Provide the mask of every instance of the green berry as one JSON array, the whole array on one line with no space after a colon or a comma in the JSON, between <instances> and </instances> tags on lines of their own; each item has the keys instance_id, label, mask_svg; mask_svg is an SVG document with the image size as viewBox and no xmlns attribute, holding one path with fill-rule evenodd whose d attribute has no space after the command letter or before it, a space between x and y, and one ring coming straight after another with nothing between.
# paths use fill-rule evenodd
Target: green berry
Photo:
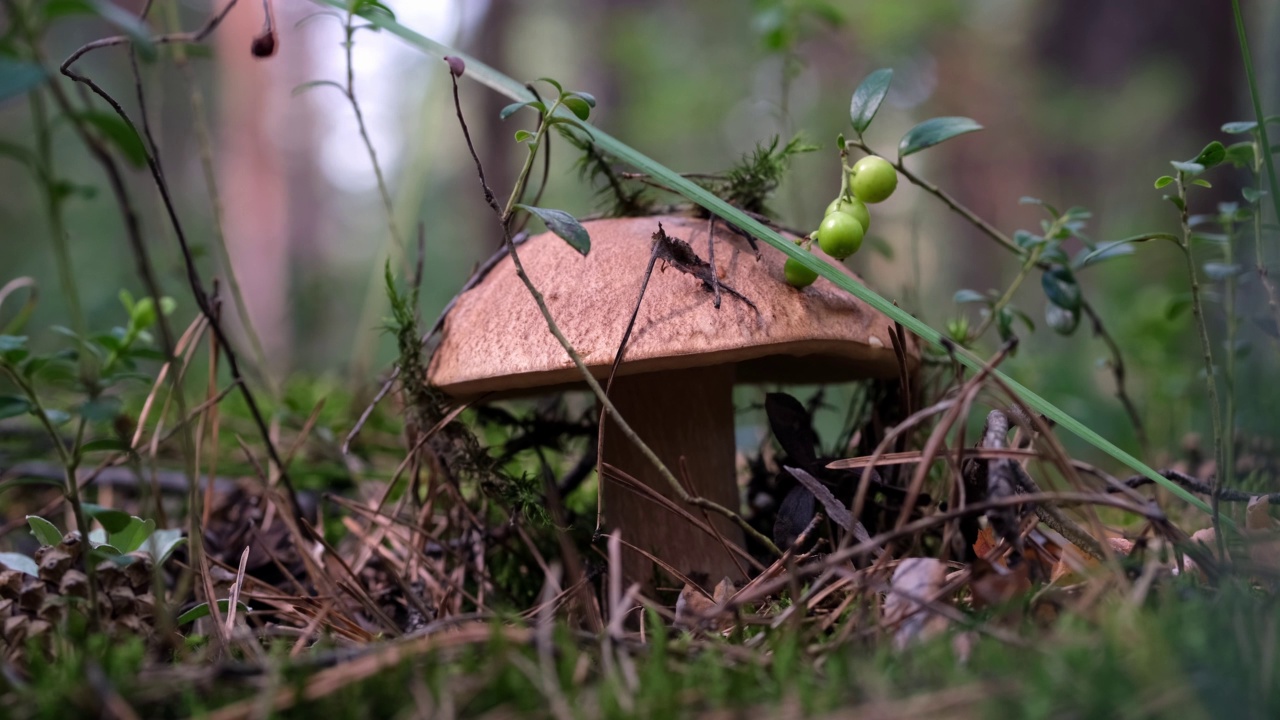
<instances>
[{"instance_id":1,"label":"green berry","mask_svg":"<svg viewBox=\"0 0 1280 720\"><path fill-rule=\"evenodd\" d=\"M832 214L834 212L843 212L852 216L859 221L863 228L864 232L869 230L870 222L870 213L864 202L855 198L851 200L838 198L830 203L825 211L824 216Z\"/></svg>"},{"instance_id":2,"label":"green berry","mask_svg":"<svg viewBox=\"0 0 1280 720\"><path fill-rule=\"evenodd\" d=\"M818 274L804 266L794 259L788 258L784 265L784 275L787 282L794 287L802 289L813 283L817 279Z\"/></svg>"},{"instance_id":3,"label":"green berry","mask_svg":"<svg viewBox=\"0 0 1280 720\"><path fill-rule=\"evenodd\" d=\"M867 203L877 203L889 198L897 187L898 179L895 168L887 161L877 156L867 156L858 161L852 168L852 187L855 197Z\"/></svg>"},{"instance_id":4,"label":"green berry","mask_svg":"<svg viewBox=\"0 0 1280 720\"><path fill-rule=\"evenodd\" d=\"M818 241L819 245L826 254L834 258L841 260L857 252L861 245L864 233L863 227L856 218L849 214L838 211L827 216L820 225Z\"/></svg>"}]
</instances>

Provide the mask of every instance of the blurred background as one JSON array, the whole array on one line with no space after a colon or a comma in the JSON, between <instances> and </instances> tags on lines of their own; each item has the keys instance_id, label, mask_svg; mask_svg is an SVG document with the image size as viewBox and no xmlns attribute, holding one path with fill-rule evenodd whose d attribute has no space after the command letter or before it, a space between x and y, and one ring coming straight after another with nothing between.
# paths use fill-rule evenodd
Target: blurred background
<instances>
[{"instance_id":1,"label":"blurred background","mask_svg":"<svg viewBox=\"0 0 1280 720\"><path fill-rule=\"evenodd\" d=\"M1230 5L1212 0L913 0L783 0L693 3L671 0L455 0L386 0L401 23L462 50L520 80L551 76L600 100L592 122L677 171L724 170L759 142L800 133L822 150L799 157L771 205L786 226L812 230L840 186L835 134L848 130L849 96L868 71L894 67L893 88L866 140L891 157L902 134L918 121L937 115L971 116L987 128L908 159L908 165L1006 233L1038 229L1044 211L1018 201L1023 195L1092 210L1088 236L1100 242L1148 231L1177 231L1177 214L1151 183L1221 134L1222 123L1253 118ZM279 41L275 57L258 60L248 50L264 23L262 4L242 0L185 69L163 54L142 68L148 108L179 212L208 272L226 278L213 244L221 231L274 382L288 386L302 378L362 395L394 356L394 340L380 330L386 311L381 275L384 257L403 258L390 236L372 165L345 96L315 80L347 81L342 21L301 0L275 2ZM360 31L350 49L354 88L389 189L398 234L411 240L422 222L427 250L421 312L429 323L499 242L454 117L447 67L385 32ZM1080 282L1129 363L1129 387L1156 448L1176 448L1189 431L1208 432L1199 349L1188 312L1175 312L1187 287L1185 262L1171 245L1145 244L1132 255L1080 272ZM952 300L958 289L1003 289L1018 271L1017 260L924 193L904 181L892 199L875 209L880 252L864 250L849 261L871 286L935 327L976 310ZM1040 283L1028 281L1014 300L1037 324L1007 367L1024 383L1127 449L1136 449L1134 432L1114 394L1107 349L1086 327L1065 338L1044 327ZM98 192L74 196L65 212L75 273L91 328L121 323L120 289L143 295L103 173L67 128L54 126L55 165L60 175ZM0 162L0 282L26 274L40 281L43 296L29 328L67 324L40 194L23 165ZM1250 435L1274 435L1276 345L1264 332L1262 296L1248 275L1242 287L1241 429ZM505 197L524 155L511 136L526 118L497 119L506 98L464 80L461 95L491 184ZM145 169L128 176L164 284L185 319L194 313L169 225ZM1280 2L1252 0L1244 4L1267 108L1280 110ZM563 142L553 150L552 181L541 205L590 215L599 196L573 172L574 153ZM126 50L112 47L85 57L78 66L138 113ZM84 42L117 32L97 19L61 20L45 45L54 64ZM161 0L151 14L152 27L170 31L199 27L214 9L205 2ZM1215 172L1192 212L1214 212L1219 201L1237 201L1249 175L1228 168ZM32 145L32 110L17 96L0 105L0 141ZM1209 305L1211 325L1221 331L1222 308ZM119 7L137 14L143 3L129 0ZM58 342L33 330L37 344Z\"/></svg>"}]
</instances>

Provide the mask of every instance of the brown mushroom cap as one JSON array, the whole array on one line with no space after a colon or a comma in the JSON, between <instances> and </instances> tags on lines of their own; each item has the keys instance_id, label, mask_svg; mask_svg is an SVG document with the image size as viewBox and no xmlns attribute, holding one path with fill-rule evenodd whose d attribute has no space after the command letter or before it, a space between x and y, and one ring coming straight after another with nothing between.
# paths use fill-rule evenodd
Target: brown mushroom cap
<instances>
[{"instance_id":1,"label":"brown mushroom cap","mask_svg":"<svg viewBox=\"0 0 1280 720\"><path fill-rule=\"evenodd\" d=\"M718 311L699 279L658 262L652 275L618 376L735 363L737 381L806 383L893 377L899 372L891 340L892 324L886 317L823 278L801 291L786 284L783 274L785 255L763 244L759 261L745 240L717 222L716 265L720 281L750 299L755 308L724 291ZM652 250L652 237L660 221L668 235L685 240L706 260L708 221L690 217L668 216L594 220L583 224L591 236L591 252L584 258L550 232L531 238L517 250L534 285L542 292L554 319L597 378L607 376L634 305ZM462 294L446 318L441 343L429 365L430 380L450 395L469 398L486 393L511 394L582 382L580 374L547 326L508 257L499 262L479 285ZM919 357L913 340L907 346L912 365Z\"/></svg>"}]
</instances>

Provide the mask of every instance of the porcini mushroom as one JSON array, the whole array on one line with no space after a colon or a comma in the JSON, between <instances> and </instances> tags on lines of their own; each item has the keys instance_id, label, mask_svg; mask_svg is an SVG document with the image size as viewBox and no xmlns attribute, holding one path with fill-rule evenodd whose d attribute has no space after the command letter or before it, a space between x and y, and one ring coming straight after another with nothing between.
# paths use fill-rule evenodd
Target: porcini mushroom
<instances>
[{"instance_id":1,"label":"porcini mushroom","mask_svg":"<svg viewBox=\"0 0 1280 720\"><path fill-rule=\"evenodd\" d=\"M765 245L759 260L744 239L716 222L716 271L719 281L751 302L724 292L719 310L701 279L659 264L652 276L609 396L621 415L677 476L688 479L687 491L738 511L741 505L735 475L733 386L735 382L811 383L895 377L899 368L890 337L894 327L886 317L824 279L800 291L783 280L784 255ZM691 217L669 216L594 220L584 223L591 237L591 252L584 258L550 232L531 238L517 249L526 272L545 297L553 318L597 379L607 377L638 295L660 222L669 236L685 239L705 260L708 221ZM482 281L461 295L445 320L440 343L429 366L429 381L457 398L525 395L582 385L582 376L548 328L508 257L499 262ZM655 555L690 577L705 577L711 586L724 577L740 578L739 566L718 538L607 477L600 482L605 515L610 527L620 529L624 540ZM606 422L603 460L673 500L677 497L667 482L612 422ZM624 571L630 580L649 582L653 564L637 552L624 553ZM742 530L723 516L711 515L711 523L727 542L742 544ZM917 358L914 343L907 348L913 367ZM704 517L698 507L684 506L696 518Z\"/></svg>"}]
</instances>

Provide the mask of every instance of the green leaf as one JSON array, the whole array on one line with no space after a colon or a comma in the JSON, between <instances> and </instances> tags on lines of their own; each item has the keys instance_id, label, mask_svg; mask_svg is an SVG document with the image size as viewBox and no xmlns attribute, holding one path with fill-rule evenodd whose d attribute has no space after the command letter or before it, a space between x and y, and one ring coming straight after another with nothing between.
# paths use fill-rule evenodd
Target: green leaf
<instances>
[{"instance_id":1,"label":"green leaf","mask_svg":"<svg viewBox=\"0 0 1280 720\"><path fill-rule=\"evenodd\" d=\"M574 96L567 96L560 102L566 107L570 109L579 120L587 120L590 114L591 107L584 99Z\"/></svg>"},{"instance_id":2,"label":"green leaf","mask_svg":"<svg viewBox=\"0 0 1280 720\"><path fill-rule=\"evenodd\" d=\"M180 626L211 615L209 603L205 602L197 605L180 615L176 620L176 624ZM227 612L229 605L229 600L223 599L217 601L219 611L224 614ZM238 612L250 612L251 608L243 603L237 602Z\"/></svg>"},{"instance_id":3,"label":"green leaf","mask_svg":"<svg viewBox=\"0 0 1280 720\"><path fill-rule=\"evenodd\" d=\"M1252 168L1255 160L1254 143L1246 141L1232 144L1226 148L1226 161L1231 163L1234 167L1241 168Z\"/></svg>"},{"instance_id":4,"label":"green leaf","mask_svg":"<svg viewBox=\"0 0 1280 720\"><path fill-rule=\"evenodd\" d=\"M149 297L144 297L133 305L130 311L130 323L135 330L141 330L150 328L158 321L158 315L153 299Z\"/></svg>"},{"instance_id":5,"label":"green leaf","mask_svg":"<svg viewBox=\"0 0 1280 720\"><path fill-rule=\"evenodd\" d=\"M1221 131L1228 134L1239 134L1249 132L1258 127L1257 121L1237 121L1225 123L1221 127Z\"/></svg>"},{"instance_id":6,"label":"green leaf","mask_svg":"<svg viewBox=\"0 0 1280 720\"><path fill-rule=\"evenodd\" d=\"M33 559L22 554L10 552L0 552L0 565L33 577L38 577L38 566Z\"/></svg>"},{"instance_id":7,"label":"green leaf","mask_svg":"<svg viewBox=\"0 0 1280 720\"><path fill-rule=\"evenodd\" d=\"M120 550L109 542L108 533L101 528L96 528L91 530L88 536L89 546L96 552L95 557L100 560L106 558L123 555Z\"/></svg>"},{"instance_id":8,"label":"green leaf","mask_svg":"<svg viewBox=\"0 0 1280 720\"><path fill-rule=\"evenodd\" d=\"M1119 249L1124 246L1155 240L1166 240L1177 245L1180 241L1178 236L1168 233L1144 233L1119 240L1101 243L1092 251L1077 259L1073 264L1076 269L1097 261L1122 254L1129 254Z\"/></svg>"},{"instance_id":9,"label":"green leaf","mask_svg":"<svg viewBox=\"0 0 1280 720\"><path fill-rule=\"evenodd\" d=\"M40 486L60 489L64 487L63 482L59 479L39 477L24 477L11 472L10 475L16 475L0 482L0 491L26 486Z\"/></svg>"},{"instance_id":10,"label":"green leaf","mask_svg":"<svg viewBox=\"0 0 1280 720\"><path fill-rule=\"evenodd\" d=\"M1079 324L1079 312L1062 307L1054 303L1045 303L1045 314L1046 324L1057 333L1063 335L1069 335L1073 333Z\"/></svg>"},{"instance_id":11,"label":"green leaf","mask_svg":"<svg viewBox=\"0 0 1280 720\"><path fill-rule=\"evenodd\" d=\"M1231 264L1216 262L1210 262L1204 264L1203 268L1206 275L1209 279L1216 281L1239 275L1243 272L1242 266L1235 264Z\"/></svg>"},{"instance_id":12,"label":"green leaf","mask_svg":"<svg viewBox=\"0 0 1280 720\"><path fill-rule=\"evenodd\" d=\"M1099 244L1092 249L1083 249L1071 263L1072 270L1078 270L1088 264L1100 262L1114 258L1130 255L1135 252L1131 244L1116 242Z\"/></svg>"},{"instance_id":13,"label":"green leaf","mask_svg":"<svg viewBox=\"0 0 1280 720\"><path fill-rule=\"evenodd\" d=\"M159 565L163 565L177 548L183 545L187 540L182 529L159 529L154 531L146 542L143 549Z\"/></svg>"},{"instance_id":14,"label":"green leaf","mask_svg":"<svg viewBox=\"0 0 1280 720\"><path fill-rule=\"evenodd\" d=\"M963 117L939 117L927 120L910 129L899 143L899 157L902 158L960 135L983 129L976 121Z\"/></svg>"},{"instance_id":15,"label":"green leaf","mask_svg":"<svg viewBox=\"0 0 1280 720\"><path fill-rule=\"evenodd\" d=\"M598 148L639 172L646 173L695 203L740 228L800 265L817 273L838 287L856 297L937 349L949 349L960 364L974 372L984 370L985 360L949 342L945 345L942 334L884 297L872 291L839 269L791 243L772 229L730 205L709 191L595 127L592 139ZM1003 383L1029 407L1126 466L1140 473L1176 497L1205 513L1211 512L1207 503L1158 473L1152 468L1000 370L995 368L989 374ZM469 67L466 78L480 83L516 101L531 101L533 96L520 82L498 72L476 58L439 43L399 23L375 17L372 22L437 58L453 55L461 57ZM344 10L344 0L317 0L322 4ZM1231 519L1224 516L1223 525L1233 526Z\"/></svg>"},{"instance_id":16,"label":"green leaf","mask_svg":"<svg viewBox=\"0 0 1280 720\"><path fill-rule=\"evenodd\" d=\"M850 117L852 125L859 136L863 134L874 118L890 86L893 73L892 68L882 68L870 73L855 90L852 96L850 107Z\"/></svg>"},{"instance_id":17,"label":"green leaf","mask_svg":"<svg viewBox=\"0 0 1280 720\"><path fill-rule=\"evenodd\" d=\"M1171 161L1170 164L1182 173L1193 176L1197 175L1205 170L1204 166L1198 163L1189 161L1185 162L1181 161Z\"/></svg>"},{"instance_id":18,"label":"green leaf","mask_svg":"<svg viewBox=\"0 0 1280 720\"><path fill-rule=\"evenodd\" d=\"M109 544L120 550L121 554L126 554L138 549L143 543L154 531L157 523L152 519L144 520L135 516L130 518L128 525L122 530L109 536Z\"/></svg>"},{"instance_id":19,"label":"green leaf","mask_svg":"<svg viewBox=\"0 0 1280 720\"><path fill-rule=\"evenodd\" d=\"M1174 182L1174 178L1171 176L1165 175L1160 177L1155 181L1154 186L1157 189L1161 189L1165 187Z\"/></svg>"},{"instance_id":20,"label":"green leaf","mask_svg":"<svg viewBox=\"0 0 1280 720\"><path fill-rule=\"evenodd\" d=\"M1070 270L1062 265L1056 265L1051 267L1042 274L1042 288L1050 302L1067 310L1078 311L1081 303L1081 291Z\"/></svg>"},{"instance_id":21,"label":"green leaf","mask_svg":"<svg viewBox=\"0 0 1280 720\"><path fill-rule=\"evenodd\" d=\"M1016 307L1009 306L1009 310L1017 317L1017 319L1022 321L1030 333L1035 333L1035 324L1029 315Z\"/></svg>"},{"instance_id":22,"label":"green leaf","mask_svg":"<svg viewBox=\"0 0 1280 720\"><path fill-rule=\"evenodd\" d=\"M1045 238L1034 234L1028 231L1022 229L1015 231L1013 238L1014 242L1021 248L1028 251L1046 242Z\"/></svg>"},{"instance_id":23,"label":"green leaf","mask_svg":"<svg viewBox=\"0 0 1280 720\"><path fill-rule=\"evenodd\" d=\"M27 515L26 519L31 529L32 533L43 546L56 546L61 542L63 535L51 522L39 516L33 515Z\"/></svg>"},{"instance_id":24,"label":"green leaf","mask_svg":"<svg viewBox=\"0 0 1280 720\"><path fill-rule=\"evenodd\" d=\"M546 107L541 101L532 100L509 104L501 110L499 116L502 121L506 119L519 110L525 107L530 107L535 109L541 114L546 114Z\"/></svg>"},{"instance_id":25,"label":"green leaf","mask_svg":"<svg viewBox=\"0 0 1280 720\"><path fill-rule=\"evenodd\" d=\"M77 412L89 422L111 422L119 415L122 405L120 398L112 396L102 396L86 401L77 408Z\"/></svg>"},{"instance_id":26,"label":"green leaf","mask_svg":"<svg viewBox=\"0 0 1280 720\"><path fill-rule=\"evenodd\" d=\"M34 412L35 407L27 398L13 395L0 395L0 420L8 418L15 417Z\"/></svg>"},{"instance_id":27,"label":"green leaf","mask_svg":"<svg viewBox=\"0 0 1280 720\"><path fill-rule=\"evenodd\" d=\"M393 21L395 20L395 14L390 8L378 0L357 0L355 7L354 12L364 18L371 20L381 15Z\"/></svg>"},{"instance_id":28,"label":"green leaf","mask_svg":"<svg viewBox=\"0 0 1280 720\"><path fill-rule=\"evenodd\" d=\"M1196 178L1191 181L1191 184L1207 188L1211 188L1212 186L1210 182L1202 178Z\"/></svg>"},{"instance_id":29,"label":"green leaf","mask_svg":"<svg viewBox=\"0 0 1280 720\"><path fill-rule=\"evenodd\" d=\"M55 426L59 426L65 424L71 419L71 415L65 411L45 408L44 415L49 422Z\"/></svg>"},{"instance_id":30,"label":"green leaf","mask_svg":"<svg viewBox=\"0 0 1280 720\"><path fill-rule=\"evenodd\" d=\"M1261 197L1265 195L1266 191L1261 191L1251 187L1246 187L1242 188L1242 195L1247 202L1252 205L1257 204Z\"/></svg>"},{"instance_id":31,"label":"green leaf","mask_svg":"<svg viewBox=\"0 0 1280 720\"><path fill-rule=\"evenodd\" d=\"M552 78L548 77L539 77L537 81L546 83L554 87L557 92L563 94L563 88L560 82Z\"/></svg>"},{"instance_id":32,"label":"green leaf","mask_svg":"<svg viewBox=\"0 0 1280 720\"><path fill-rule=\"evenodd\" d=\"M346 88L339 83L331 80L315 80L302 83L291 89L291 96L295 97L315 88L327 86L332 87L336 89L345 96L346 94Z\"/></svg>"},{"instance_id":33,"label":"green leaf","mask_svg":"<svg viewBox=\"0 0 1280 720\"><path fill-rule=\"evenodd\" d=\"M26 336L4 335L0 335L0 354L5 354L17 350L21 350L25 349L28 339Z\"/></svg>"},{"instance_id":34,"label":"green leaf","mask_svg":"<svg viewBox=\"0 0 1280 720\"><path fill-rule=\"evenodd\" d=\"M143 60L152 60L156 55L148 27L141 21L137 15L107 0L49 0L43 4L42 13L47 20L53 20L62 17L80 15L95 15L115 26L131 39Z\"/></svg>"},{"instance_id":35,"label":"green leaf","mask_svg":"<svg viewBox=\"0 0 1280 720\"><path fill-rule=\"evenodd\" d=\"M590 248L590 236L584 227L570 214L561 210L540 208L518 203L516 206L538 217L554 234L563 239L575 250L584 256L588 255Z\"/></svg>"},{"instance_id":36,"label":"green leaf","mask_svg":"<svg viewBox=\"0 0 1280 720\"><path fill-rule=\"evenodd\" d=\"M123 511L90 503L83 503L82 505L85 515L98 521L107 532L112 534L124 531L134 518L127 513Z\"/></svg>"},{"instance_id":37,"label":"green leaf","mask_svg":"<svg viewBox=\"0 0 1280 720\"><path fill-rule=\"evenodd\" d=\"M1222 163L1226 156L1226 149L1222 143L1215 140L1206 145L1193 161L1207 169Z\"/></svg>"},{"instance_id":38,"label":"green leaf","mask_svg":"<svg viewBox=\"0 0 1280 720\"><path fill-rule=\"evenodd\" d=\"M989 298L974 290L970 289L961 289L954 294L953 301L957 304L980 303L986 303L990 302Z\"/></svg>"},{"instance_id":39,"label":"green leaf","mask_svg":"<svg viewBox=\"0 0 1280 720\"><path fill-rule=\"evenodd\" d=\"M516 142L520 143L534 137L533 133L523 129L517 131L514 135Z\"/></svg>"},{"instance_id":40,"label":"green leaf","mask_svg":"<svg viewBox=\"0 0 1280 720\"><path fill-rule=\"evenodd\" d=\"M97 129L110 144L114 145L128 162L135 167L141 167L146 164L147 154L142 140L135 128L113 113L91 110L74 113L75 117Z\"/></svg>"},{"instance_id":41,"label":"green leaf","mask_svg":"<svg viewBox=\"0 0 1280 720\"><path fill-rule=\"evenodd\" d=\"M588 92L582 91L575 91L569 94L571 96L581 98L589 107L594 108L597 106L597 101L594 95Z\"/></svg>"},{"instance_id":42,"label":"green leaf","mask_svg":"<svg viewBox=\"0 0 1280 720\"><path fill-rule=\"evenodd\" d=\"M130 445L123 440L116 438L102 438L84 443L80 448L81 455L96 452L110 452L127 453L131 451Z\"/></svg>"},{"instance_id":43,"label":"green leaf","mask_svg":"<svg viewBox=\"0 0 1280 720\"><path fill-rule=\"evenodd\" d=\"M25 93L43 83L47 77L42 67L36 64L18 60L4 56L0 56L0 102Z\"/></svg>"},{"instance_id":44,"label":"green leaf","mask_svg":"<svg viewBox=\"0 0 1280 720\"><path fill-rule=\"evenodd\" d=\"M1191 306L1191 298L1189 294L1183 294L1172 299L1169 303L1165 310L1165 315L1166 319L1171 321L1176 319L1187 311Z\"/></svg>"}]
</instances>

